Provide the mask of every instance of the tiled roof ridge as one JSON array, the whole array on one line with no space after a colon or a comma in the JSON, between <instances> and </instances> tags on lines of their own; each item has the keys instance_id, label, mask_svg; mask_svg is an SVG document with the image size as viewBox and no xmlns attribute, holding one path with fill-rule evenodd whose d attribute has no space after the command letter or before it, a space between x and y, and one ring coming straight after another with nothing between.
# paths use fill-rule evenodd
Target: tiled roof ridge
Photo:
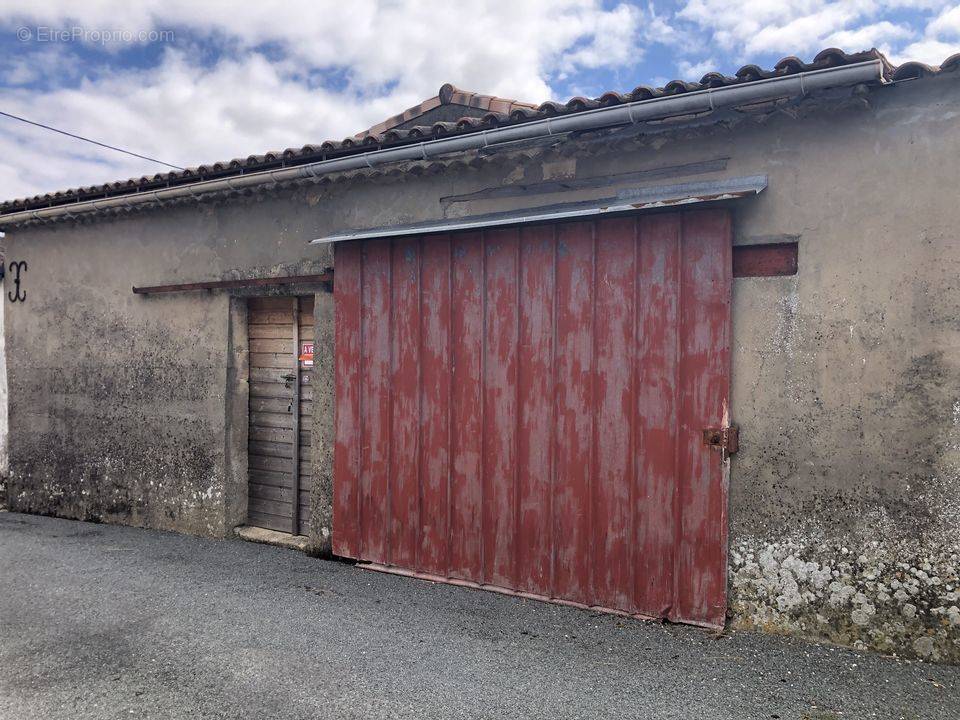
<instances>
[{"instance_id":1,"label":"tiled roof ridge","mask_svg":"<svg viewBox=\"0 0 960 720\"><path fill-rule=\"evenodd\" d=\"M850 54L837 48L828 48L818 53L809 64L794 56L783 57L770 71L753 64L744 65L732 77L713 71L705 74L698 83L679 80L670 81L660 88L641 85L626 93L607 91L597 98L573 97L565 103L550 101L535 105L460 90L449 84L443 86L435 99L464 104L489 103L491 107L506 108L496 103L509 103L509 112L488 111L482 118L464 117L455 122L438 122L431 126L416 126L403 129L392 127L379 134L371 134L378 126L359 135L339 141L329 141L221 162L94 186L76 188L0 203L0 217L5 214L159 189L196 182L316 162L377 149L579 112L591 109L712 88L722 87L872 60L880 60L883 64L885 79L895 81L929 76L960 70L960 53L950 56L939 67L911 61L894 67L877 48ZM386 125L410 112L413 108L381 124Z\"/></svg>"},{"instance_id":2,"label":"tiled roof ridge","mask_svg":"<svg viewBox=\"0 0 960 720\"><path fill-rule=\"evenodd\" d=\"M367 136L378 136L398 126L423 115L433 109L442 105L457 104L508 116L515 108L537 108L535 104L462 90L449 83L445 83L439 90L438 94L353 136L361 139Z\"/></svg>"}]
</instances>

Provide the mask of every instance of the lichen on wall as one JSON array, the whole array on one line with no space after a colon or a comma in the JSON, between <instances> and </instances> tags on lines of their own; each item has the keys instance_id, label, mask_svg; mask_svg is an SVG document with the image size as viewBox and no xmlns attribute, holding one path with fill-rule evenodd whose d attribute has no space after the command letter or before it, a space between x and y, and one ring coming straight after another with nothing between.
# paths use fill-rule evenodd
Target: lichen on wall
<instances>
[{"instance_id":1,"label":"lichen on wall","mask_svg":"<svg viewBox=\"0 0 960 720\"><path fill-rule=\"evenodd\" d=\"M960 543L947 547L912 541L888 542L876 538L861 546L792 535L772 541L754 537L741 538L730 548L730 613L735 627L806 636L897 655L937 661L960 662Z\"/></svg>"},{"instance_id":2,"label":"lichen on wall","mask_svg":"<svg viewBox=\"0 0 960 720\"><path fill-rule=\"evenodd\" d=\"M735 457L731 475L730 614L733 626L822 639L850 646L933 661L960 662L960 375L954 355L943 350L955 332L955 275L942 269L959 263L946 231L893 236L867 230L877 217L865 217L854 234L845 222L802 235L800 273L791 278L739 280L735 290L734 409L742 429L741 453ZM846 253L855 255L858 273L844 262ZM845 245L829 241L842 235Z\"/></svg>"},{"instance_id":3,"label":"lichen on wall","mask_svg":"<svg viewBox=\"0 0 960 720\"><path fill-rule=\"evenodd\" d=\"M735 627L806 636L850 646L933 661L960 662L960 412L956 411L957 376L950 360L923 335L906 344L891 331L890 310L884 316L837 299L825 305L806 291L801 278L739 286L740 302L749 303L753 324L740 323L742 336L757 335L738 348L740 401L733 403L744 426L742 453L735 458L731 490L732 500L729 572L731 622ZM775 384L784 394L774 398L768 391Z\"/></svg>"}]
</instances>

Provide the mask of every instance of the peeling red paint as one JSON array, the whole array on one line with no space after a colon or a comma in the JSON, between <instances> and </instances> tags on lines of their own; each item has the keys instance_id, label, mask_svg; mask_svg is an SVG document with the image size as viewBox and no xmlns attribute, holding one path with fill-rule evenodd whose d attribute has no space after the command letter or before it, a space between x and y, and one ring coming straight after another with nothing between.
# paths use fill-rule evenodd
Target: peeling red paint
<instances>
[{"instance_id":1,"label":"peeling red paint","mask_svg":"<svg viewBox=\"0 0 960 720\"><path fill-rule=\"evenodd\" d=\"M763 277L796 275L798 271L798 244L795 242L739 246L733 249L733 274L734 278L747 277Z\"/></svg>"},{"instance_id":2,"label":"peeling red paint","mask_svg":"<svg viewBox=\"0 0 960 720\"><path fill-rule=\"evenodd\" d=\"M336 246L337 369L334 552L401 572L625 613L709 625L723 625L726 606L726 484L722 455L703 445L702 428L722 426L728 402L731 262L730 226L727 212L719 209L380 241L345 242Z\"/></svg>"}]
</instances>

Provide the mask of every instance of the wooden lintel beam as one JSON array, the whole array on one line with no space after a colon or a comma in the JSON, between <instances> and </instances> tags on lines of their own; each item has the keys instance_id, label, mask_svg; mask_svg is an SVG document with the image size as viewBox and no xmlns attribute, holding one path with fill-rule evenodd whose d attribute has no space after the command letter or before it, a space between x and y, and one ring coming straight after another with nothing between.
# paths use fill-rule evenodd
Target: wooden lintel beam
<instances>
[{"instance_id":1,"label":"wooden lintel beam","mask_svg":"<svg viewBox=\"0 0 960 720\"><path fill-rule=\"evenodd\" d=\"M133 286L132 291L136 294L148 294L182 292L205 290L230 289L298 284L332 284L334 277L332 269L320 274L278 277L257 278L174 284L151 286Z\"/></svg>"}]
</instances>

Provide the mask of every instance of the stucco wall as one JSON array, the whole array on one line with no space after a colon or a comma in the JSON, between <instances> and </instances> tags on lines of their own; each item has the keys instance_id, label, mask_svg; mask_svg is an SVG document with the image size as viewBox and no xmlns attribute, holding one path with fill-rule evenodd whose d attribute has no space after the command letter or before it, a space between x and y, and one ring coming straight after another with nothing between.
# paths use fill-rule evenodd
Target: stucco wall
<instances>
[{"instance_id":1,"label":"stucco wall","mask_svg":"<svg viewBox=\"0 0 960 720\"><path fill-rule=\"evenodd\" d=\"M23 285L29 295L26 303L6 304L11 413L9 504L15 509L223 536L245 517L245 495L246 404L237 396L246 389L245 304L222 292L136 296L130 286L243 274L303 274L320 272L330 262L328 253L307 250L299 235L290 236L262 218L238 238L236 210L207 206L113 222L74 227L60 226L8 236L8 257L30 263ZM289 287L289 293L313 293L315 288ZM266 206L255 204L247 213L256 216Z\"/></svg>"},{"instance_id":2,"label":"stucco wall","mask_svg":"<svg viewBox=\"0 0 960 720\"><path fill-rule=\"evenodd\" d=\"M942 83L936 98L920 83L898 87L859 123L812 122L795 142L771 146L769 161L786 169L785 185L756 204L745 204L738 216L738 241L745 242L780 232L799 235L800 271L794 278L735 280L733 409L743 428L743 452L733 460L731 495L731 608L737 624L827 637L831 640L926 657L960 660L960 343L960 209L951 201L954 172L950 159L960 153L958 82Z\"/></svg>"},{"instance_id":3,"label":"stucco wall","mask_svg":"<svg viewBox=\"0 0 960 720\"><path fill-rule=\"evenodd\" d=\"M242 515L243 471L243 326L225 293L137 298L130 285L294 271L315 272L331 262L326 250L305 243L324 232L557 202L559 194L440 202L443 197L560 177L587 178L729 157L725 171L650 181L656 183L766 173L769 189L733 206L737 244L798 237L801 269L795 277L736 280L733 307L733 417L742 427L741 449L731 465L731 615L733 624L801 634L937 659L960 660L960 367L960 248L954 160L960 156L960 81L945 76L889 87L828 108L810 102L788 112L765 112L700 128L669 129L612 142L596 139L529 156L495 156L474 165L305 187L258 199L154 211L82 226L61 225L10 232L8 258L29 260L29 303L6 307L11 407L11 503L15 508L221 535ZM317 485L313 537L321 539L329 475ZM317 313L317 338L332 336L329 307ZM322 440L314 460L318 473L329 467ZM607 188L578 191L576 199L611 195ZM329 360L317 369L329 383ZM330 429L317 419L318 438Z\"/></svg>"},{"instance_id":4,"label":"stucco wall","mask_svg":"<svg viewBox=\"0 0 960 720\"><path fill-rule=\"evenodd\" d=\"M0 298L0 492L3 492L7 470L8 457L7 448L8 431L6 353L5 349L4 314L6 297L4 293ZM0 243L0 262L4 262L5 249ZM0 505L5 501L0 496Z\"/></svg>"}]
</instances>

